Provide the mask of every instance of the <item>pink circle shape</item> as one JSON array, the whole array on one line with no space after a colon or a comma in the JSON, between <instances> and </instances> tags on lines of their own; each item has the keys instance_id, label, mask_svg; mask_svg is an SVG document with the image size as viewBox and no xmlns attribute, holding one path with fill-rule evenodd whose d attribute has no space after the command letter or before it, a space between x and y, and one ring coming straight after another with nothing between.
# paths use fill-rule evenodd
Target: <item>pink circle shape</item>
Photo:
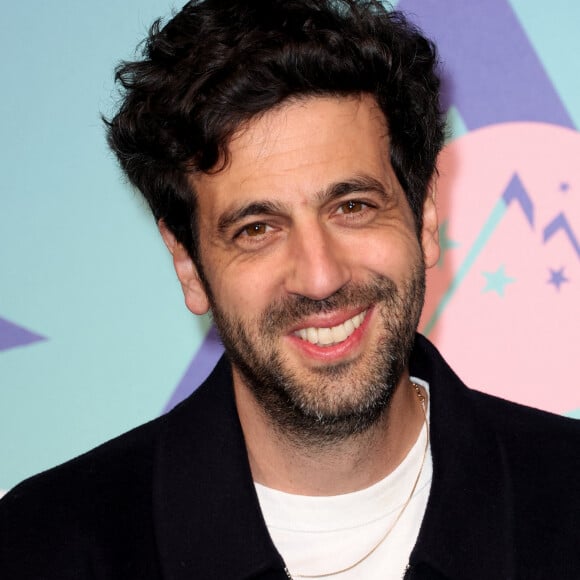
<instances>
[{"instance_id":1,"label":"pink circle shape","mask_svg":"<svg viewBox=\"0 0 580 580\"><path fill-rule=\"evenodd\" d=\"M439 159L438 208L441 227L442 256L439 265L429 271L427 300L420 327L435 342L456 372L472 387L518 402L560 413L580 407L580 391L576 385L580 362L577 333L580 315L580 134L573 130L541 123L510 123L487 127L470 133L448 145Z\"/></svg>"}]
</instances>

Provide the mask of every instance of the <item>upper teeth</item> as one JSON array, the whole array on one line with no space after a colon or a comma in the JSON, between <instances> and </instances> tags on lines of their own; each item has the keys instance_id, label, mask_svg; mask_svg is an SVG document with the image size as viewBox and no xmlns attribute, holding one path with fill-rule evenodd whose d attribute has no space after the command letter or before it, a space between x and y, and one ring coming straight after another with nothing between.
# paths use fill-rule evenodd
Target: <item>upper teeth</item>
<instances>
[{"instance_id":1,"label":"upper teeth","mask_svg":"<svg viewBox=\"0 0 580 580\"><path fill-rule=\"evenodd\" d=\"M361 324L366 314L366 310L349 319L339 325L327 328L323 327L318 328L314 327L303 328L294 333L300 338L316 345L327 346L342 342L348 338Z\"/></svg>"}]
</instances>

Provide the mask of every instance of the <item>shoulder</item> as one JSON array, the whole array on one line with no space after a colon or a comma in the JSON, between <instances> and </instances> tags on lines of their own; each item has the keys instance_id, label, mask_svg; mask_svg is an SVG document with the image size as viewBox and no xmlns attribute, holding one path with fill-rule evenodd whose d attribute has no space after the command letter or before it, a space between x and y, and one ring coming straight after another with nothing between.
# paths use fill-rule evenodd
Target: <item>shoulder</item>
<instances>
[{"instance_id":1,"label":"shoulder","mask_svg":"<svg viewBox=\"0 0 580 580\"><path fill-rule=\"evenodd\" d=\"M411 363L415 375L426 379L431 385L431 400L434 417L434 427L445 448L452 446L462 450L464 461L486 461L484 452L497 449L505 468L518 492L531 498L533 494L550 493L561 496L557 489L570 489L580 473L580 421L522 405L466 387L441 356L435 347L423 337L418 335ZM580 495L578 499L574 498L571 503L580 507Z\"/></svg>"},{"instance_id":2,"label":"shoulder","mask_svg":"<svg viewBox=\"0 0 580 580\"><path fill-rule=\"evenodd\" d=\"M152 517L149 508L156 441L165 419L161 417L116 438L68 462L27 479L18 485L0 500L0 577L36 578L39 570L43 570L42 577L67 579L93 577L93 572L85 569L89 562L100 562L96 553L101 553L103 565L115 557L110 552L116 540L120 549L126 548L126 539L132 536L145 546L153 541L148 520Z\"/></svg>"},{"instance_id":3,"label":"shoulder","mask_svg":"<svg viewBox=\"0 0 580 580\"><path fill-rule=\"evenodd\" d=\"M577 483L580 470L580 421L532 408L467 388L428 341L418 336L411 363L414 376L425 378L430 384L431 436L434 471L430 501L432 520L438 524L430 529L434 536L441 533L439 524L444 520L457 537L476 547L486 537L487 546L506 550L506 554L521 566L521 576L527 578L576 577L580 566L578 551L578 523L580 519L580 496ZM575 575L566 574L567 570L574 570Z\"/></svg>"},{"instance_id":4,"label":"shoulder","mask_svg":"<svg viewBox=\"0 0 580 580\"><path fill-rule=\"evenodd\" d=\"M216 416L225 415L217 425L235 422L233 396L229 387L229 365L225 359L216 368L209 378L189 397L167 414L117 437L70 461L25 480L0 500L0 578L63 580L102 579L115 580L160 578L155 521L166 497L159 499L160 472L167 463L178 473L182 473L183 457L191 472L203 474L208 458L215 464L216 444L209 444Z\"/></svg>"},{"instance_id":5,"label":"shoulder","mask_svg":"<svg viewBox=\"0 0 580 580\"><path fill-rule=\"evenodd\" d=\"M495 426L502 431L522 430L531 436L539 434L547 435L553 432L557 434L568 434L573 437L580 436L580 421L553 413L514 402L470 388L470 397L474 405L490 419L494 422Z\"/></svg>"},{"instance_id":6,"label":"shoulder","mask_svg":"<svg viewBox=\"0 0 580 580\"><path fill-rule=\"evenodd\" d=\"M426 378L432 386L442 415L448 419L451 414L473 413L473 419L495 431L498 437L511 447L516 447L541 439L544 444L540 447L536 446L532 452L542 454L542 448L555 452L558 448L563 452L576 452L572 444L578 442L580 437L580 421L512 402L465 386L434 346L426 339L418 334L411 362L417 376Z\"/></svg>"},{"instance_id":7,"label":"shoulder","mask_svg":"<svg viewBox=\"0 0 580 580\"><path fill-rule=\"evenodd\" d=\"M489 427L493 429L501 446L514 462L529 473L538 473L538 477L553 478L563 481L566 473L575 474L580 473L580 421L541 410L529 407L476 391L470 390L470 397L475 408ZM552 467L551 473L545 471L547 467Z\"/></svg>"},{"instance_id":8,"label":"shoulder","mask_svg":"<svg viewBox=\"0 0 580 580\"><path fill-rule=\"evenodd\" d=\"M18 485L4 497L0 505L0 515L3 515L10 504L33 501L36 497L40 501L64 497L70 502L86 500L86 491L106 490L114 483L114 489L132 486L137 475L141 476L151 465L153 450L157 436L164 418L161 417L114 438L83 454L66 462L27 479ZM120 471L124 474L121 481L118 480Z\"/></svg>"},{"instance_id":9,"label":"shoulder","mask_svg":"<svg viewBox=\"0 0 580 580\"><path fill-rule=\"evenodd\" d=\"M472 391L471 398L495 437L500 454L503 496L511 524L513 539L520 555L523 577L547 577L556 576L562 578L576 577L580 568L580 555L578 551L578 523L580 519L580 499L578 479L580 472L580 421L524 406Z\"/></svg>"}]
</instances>

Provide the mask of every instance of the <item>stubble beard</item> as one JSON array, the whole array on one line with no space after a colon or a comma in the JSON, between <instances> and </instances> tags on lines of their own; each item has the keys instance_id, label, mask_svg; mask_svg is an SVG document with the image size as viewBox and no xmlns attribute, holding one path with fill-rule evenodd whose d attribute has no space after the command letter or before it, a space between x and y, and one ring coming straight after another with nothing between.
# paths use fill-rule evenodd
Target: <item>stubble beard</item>
<instances>
[{"instance_id":1,"label":"stubble beard","mask_svg":"<svg viewBox=\"0 0 580 580\"><path fill-rule=\"evenodd\" d=\"M251 321L224 313L215 302L209 293L213 316L227 354L275 428L298 444L310 447L331 444L365 432L379 421L388 408L394 391L409 360L424 300L425 288L425 269L421 261L415 265L409 278L398 288L392 280L376 274L367 284L351 284L342 288L329 298L318 301L301 296L291 296L271 305L257 320ZM276 347L285 333L307 316L347 308L365 307L374 305L381 325L379 339L373 348L352 361L292 371L286 358Z\"/></svg>"}]
</instances>

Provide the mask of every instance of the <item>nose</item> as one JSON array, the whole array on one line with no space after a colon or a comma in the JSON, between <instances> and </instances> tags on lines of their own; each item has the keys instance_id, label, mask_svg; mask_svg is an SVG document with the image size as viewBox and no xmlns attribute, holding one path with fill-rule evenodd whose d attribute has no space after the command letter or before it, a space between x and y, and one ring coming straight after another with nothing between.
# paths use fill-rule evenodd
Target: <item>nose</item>
<instances>
[{"instance_id":1,"label":"nose","mask_svg":"<svg viewBox=\"0 0 580 580\"><path fill-rule=\"evenodd\" d=\"M314 300L322 300L334 294L350 280L351 274L345 250L333 234L324 228L322 224L312 222L299 230L295 229L289 238L288 266L286 282L286 290L290 293L304 296Z\"/></svg>"}]
</instances>

